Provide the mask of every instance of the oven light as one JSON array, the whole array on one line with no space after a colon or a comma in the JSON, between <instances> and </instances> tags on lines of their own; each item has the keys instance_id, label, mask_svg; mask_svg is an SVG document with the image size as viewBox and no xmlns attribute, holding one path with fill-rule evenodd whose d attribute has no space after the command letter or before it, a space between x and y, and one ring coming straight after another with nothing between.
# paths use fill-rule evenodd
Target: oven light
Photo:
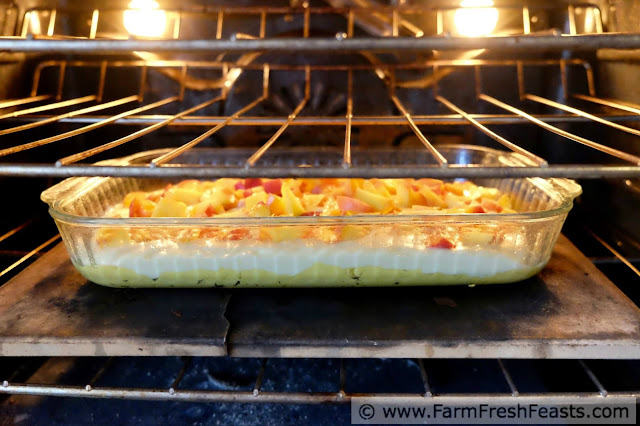
<instances>
[{"instance_id":1,"label":"oven light","mask_svg":"<svg viewBox=\"0 0 640 426\"><path fill-rule=\"evenodd\" d=\"M457 31L460 35L468 37L474 37L487 35L494 31L496 27L498 19L498 10L493 7L494 3L492 0L462 0L460 4L460 8L456 10L454 17L454 23Z\"/></svg>"},{"instance_id":2,"label":"oven light","mask_svg":"<svg viewBox=\"0 0 640 426\"><path fill-rule=\"evenodd\" d=\"M30 12L29 14L31 29L31 33L35 35L37 35L41 34L41 30L40 19L39 15L35 12Z\"/></svg>"},{"instance_id":3,"label":"oven light","mask_svg":"<svg viewBox=\"0 0 640 426\"><path fill-rule=\"evenodd\" d=\"M224 84L227 88L231 87L235 81L240 75L242 73L242 69L240 68L231 68L227 74Z\"/></svg>"},{"instance_id":4,"label":"oven light","mask_svg":"<svg viewBox=\"0 0 640 426\"><path fill-rule=\"evenodd\" d=\"M164 34L166 26L166 13L162 10L158 10L159 4L153 0L132 0L129 4L129 9L124 12L124 26L130 35L144 37L159 37Z\"/></svg>"}]
</instances>

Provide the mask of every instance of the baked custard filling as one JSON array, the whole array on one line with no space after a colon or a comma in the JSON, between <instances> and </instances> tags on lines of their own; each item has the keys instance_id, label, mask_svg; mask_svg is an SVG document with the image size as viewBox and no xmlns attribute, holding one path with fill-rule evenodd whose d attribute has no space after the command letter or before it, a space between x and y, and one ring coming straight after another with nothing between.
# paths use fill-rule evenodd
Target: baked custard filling
<instances>
[{"instance_id":1,"label":"baked custard filling","mask_svg":"<svg viewBox=\"0 0 640 426\"><path fill-rule=\"evenodd\" d=\"M507 253L501 245L512 231L495 224L470 223L462 228L429 222L427 215L452 213L473 214L515 212L510 197L493 188L480 187L470 182L447 183L434 179L220 179L216 181L185 181L150 192L133 192L126 195L122 202L106 212L105 217L225 217L418 215L425 217L414 224L360 224L356 221L326 225L309 218L309 225L254 226L247 221L247 226L153 227L135 227L133 220L128 227L101 228L91 243L91 264L75 266L90 280L99 284L118 287L313 286L371 286L506 283L529 278L545 265L525 263L526 253Z\"/></svg>"}]
</instances>

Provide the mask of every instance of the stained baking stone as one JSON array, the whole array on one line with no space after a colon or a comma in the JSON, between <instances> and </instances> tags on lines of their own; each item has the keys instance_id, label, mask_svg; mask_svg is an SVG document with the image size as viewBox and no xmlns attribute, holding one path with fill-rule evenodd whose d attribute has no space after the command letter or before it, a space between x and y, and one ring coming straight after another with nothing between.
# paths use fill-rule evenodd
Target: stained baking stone
<instances>
[{"instance_id":1,"label":"stained baking stone","mask_svg":"<svg viewBox=\"0 0 640 426\"><path fill-rule=\"evenodd\" d=\"M61 243L0 288L0 356L116 356L133 355L150 356L173 355L204 355L217 356L226 354L225 339L229 325L224 315L229 298L229 292L217 289L118 289L103 287L89 282L74 269L64 247Z\"/></svg>"},{"instance_id":2,"label":"stained baking stone","mask_svg":"<svg viewBox=\"0 0 640 426\"><path fill-rule=\"evenodd\" d=\"M406 288L246 289L242 290L200 289L111 289L88 283L71 265L64 247L58 246L0 288L0 355L224 355L225 351L235 356L327 357L568 358L636 358L640 350L640 310L565 238L561 236L548 266L537 276L527 281L506 285Z\"/></svg>"},{"instance_id":3,"label":"stained baking stone","mask_svg":"<svg viewBox=\"0 0 640 426\"><path fill-rule=\"evenodd\" d=\"M236 356L299 357L383 357L442 358L585 358L637 359L640 352L640 310L611 282L565 237L561 235L547 267L535 277L518 283L498 285L399 288L256 289L237 290L233 293L226 315L231 324L228 340L229 354Z\"/></svg>"}]
</instances>

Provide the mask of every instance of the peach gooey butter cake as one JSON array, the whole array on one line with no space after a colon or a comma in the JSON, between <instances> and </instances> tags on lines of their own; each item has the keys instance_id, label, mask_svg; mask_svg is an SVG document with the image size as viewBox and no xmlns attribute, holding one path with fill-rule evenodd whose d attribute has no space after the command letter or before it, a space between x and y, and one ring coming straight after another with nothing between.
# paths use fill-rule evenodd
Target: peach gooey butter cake
<instances>
[{"instance_id":1,"label":"peach gooey butter cake","mask_svg":"<svg viewBox=\"0 0 640 426\"><path fill-rule=\"evenodd\" d=\"M120 203L110 208L103 216L111 218L193 218L193 225L139 226L112 227L100 229L93 241L93 263L77 266L87 278L100 284L115 286L200 287L231 286L315 286L470 284L514 282L535 274L543 265L525 265L515 253L497 249L505 233L499 224L470 221L461 226L449 226L447 219L458 215L515 214L510 196L468 181L448 183L435 179L223 179L212 181L187 180L152 191L129 192Z\"/></svg>"}]
</instances>

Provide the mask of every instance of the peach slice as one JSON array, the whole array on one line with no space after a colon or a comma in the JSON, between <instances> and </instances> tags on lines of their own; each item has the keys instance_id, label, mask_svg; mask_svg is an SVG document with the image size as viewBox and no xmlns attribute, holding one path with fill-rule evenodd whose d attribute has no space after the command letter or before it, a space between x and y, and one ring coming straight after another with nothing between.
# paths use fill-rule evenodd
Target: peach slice
<instances>
[{"instance_id":1,"label":"peach slice","mask_svg":"<svg viewBox=\"0 0 640 426\"><path fill-rule=\"evenodd\" d=\"M399 182L395 188L396 194L394 198L395 203L397 207L402 208L408 208L411 206L410 189L408 184L404 182Z\"/></svg>"},{"instance_id":2,"label":"peach slice","mask_svg":"<svg viewBox=\"0 0 640 426\"><path fill-rule=\"evenodd\" d=\"M193 206L190 213L190 217L211 217L219 214L224 212L223 206L215 206L208 202L202 202Z\"/></svg>"},{"instance_id":3,"label":"peach slice","mask_svg":"<svg viewBox=\"0 0 640 426\"><path fill-rule=\"evenodd\" d=\"M201 186L201 182L199 180L191 179L189 180L184 180L175 185L181 188L196 189L197 189Z\"/></svg>"},{"instance_id":4,"label":"peach slice","mask_svg":"<svg viewBox=\"0 0 640 426\"><path fill-rule=\"evenodd\" d=\"M256 187L262 186L263 182L261 178L248 178L244 180L244 183L245 189L250 189Z\"/></svg>"},{"instance_id":5,"label":"peach slice","mask_svg":"<svg viewBox=\"0 0 640 426\"><path fill-rule=\"evenodd\" d=\"M368 230L361 226L351 225L347 225L341 228L340 235L341 239L345 241L356 240L364 237L368 234Z\"/></svg>"},{"instance_id":6,"label":"peach slice","mask_svg":"<svg viewBox=\"0 0 640 426\"><path fill-rule=\"evenodd\" d=\"M465 198L460 196L456 196L456 195L450 192L449 192L445 194L444 200L446 204L446 205L449 209L456 208L466 208L467 206Z\"/></svg>"},{"instance_id":7,"label":"peach slice","mask_svg":"<svg viewBox=\"0 0 640 426\"><path fill-rule=\"evenodd\" d=\"M482 229L472 229L463 229L459 236L460 241L466 245L470 245L471 246L476 245L484 247L492 241L495 235L491 232L487 232Z\"/></svg>"},{"instance_id":8,"label":"peach slice","mask_svg":"<svg viewBox=\"0 0 640 426\"><path fill-rule=\"evenodd\" d=\"M494 201L490 199L483 198L481 204L485 211L491 213L500 213L503 209L503 207Z\"/></svg>"},{"instance_id":9,"label":"peach slice","mask_svg":"<svg viewBox=\"0 0 640 426\"><path fill-rule=\"evenodd\" d=\"M271 241L278 242L292 240L297 240L303 237L307 231L306 227L290 226L281 226L279 227L269 227L263 228L263 233L266 233Z\"/></svg>"},{"instance_id":10,"label":"peach slice","mask_svg":"<svg viewBox=\"0 0 640 426\"><path fill-rule=\"evenodd\" d=\"M451 249L455 248L455 244L443 237L440 237L437 241L436 243L431 245L432 248Z\"/></svg>"},{"instance_id":11,"label":"peach slice","mask_svg":"<svg viewBox=\"0 0 640 426\"><path fill-rule=\"evenodd\" d=\"M268 200L268 194L264 192L259 192L249 195L245 200L245 204L246 207L248 211L252 210L257 204L261 203L266 205Z\"/></svg>"},{"instance_id":12,"label":"peach slice","mask_svg":"<svg viewBox=\"0 0 640 426\"><path fill-rule=\"evenodd\" d=\"M249 229L243 228L236 228L230 230L226 232L224 239L228 241L234 241L241 240L248 236L250 232Z\"/></svg>"},{"instance_id":13,"label":"peach slice","mask_svg":"<svg viewBox=\"0 0 640 426\"><path fill-rule=\"evenodd\" d=\"M464 194L464 187L459 183L445 183L444 186L444 190L447 192L452 193L456 195L461 196Z\"/></svg>"},{"instance_id":14,"label":"peach slice","mask_svg":"<svg viewBox=\"0 0 640 426\"><path fill-rule=\"evenodd\" d=\"M485 212L484 208L480 205L471 205L465 209L465 212L470 213L485 213Z\"/></svg>"},{"instance_id":15,"label":"peach slice","mask_svg":"<svg viewBox=\"0 0 640 426\"><path fill-rule=\"evenodd\" d=\"M104 228L99 231L97 235L97 242L101 245L117 246L131 243L130 232L128 228Z\"/></svg>"},{"instance_id":16,"label":"peach slice","mask_svg":"<svg viewBox=\"0 0 640 426\"><path fill-rule=\"evenodd\" d=\"M334 229L327 227L323 226L321 227L317 227L311 231L310 237L318 240L325 243L330 244L336 243L339 239L337 233Z\"/></svg>"},{"instance_id":17,"label":"peach slice","mask_svg":"<svg viewBox=\"0 0 640 426\"><path fill-rule=\"evenodd\" d=\"M295 196L288 184L282 184L282 192L283 196L282 198L284 202L286 214L293 216L298 216L302 215L305 211L301 203L300 199Z\"/></svg>"},{"instance_id":18,"label":"peach slice","mask_svg":"<svg viewBox=\"0 0 640 426\"><path fill-rule=\"evenodd\" d=\"M249 215L253 217L267 217L271 216L271 214L270 207L265 204L261 202L260 203L252 207L249 212Z\"/></svg>"},{"instance_id":19,"label":"peach slice","mask_svg":"<svg viewBox=\"0 0 640 426\"><path fill-rule=\"evenodd\" d=\"M184 203L188 205L192 205L198 203L200 200L203 193L195 189L176 186L167 191L165 198L170 198Z\"/></svg>"},{"instance_id":20,"label":"peach slice","mask_svg":"<svg viewBox=\"0 0 640 426\"><path fill-rule=\"evenodd\" d=\"M314 194L306 193L302 195L302 204L304 208L308 211L313 210L321 204L325 197L325 195L321 194Z\"/></svg>"},{"instance_id":21,"label":"peach slice","mask_svg":"<svg viewBox=\"0 0 640 426\"><path fill-rule=\"evenodd\" d=\"M138 199L142 200L146 199L147 195L145 192L135 191L137 192L131 192L126 195L123 201L123 205L126 207L129 207L134 199Z\"/></svg>"},{"instance_id":22,"label":"peach slice","mask_svg":"<svg viewBox=\"0 0 640 426\"><path fill-rule=\"evenodd\" d=\"M356 198L349 197L345 196L337 196L337 203L340 210L344 213L350 212L351 213L369 213L374 211L374 208L368 204Z\"/></svg>"},{"instance_id":23,"label":"peach slice","mask_svg":"<svg viewBox=\"0 0 640 426\"><path fill-rule=\"evenodd\" d=\"M359 188L357 188L355 192L355 197L361 201L371 206L378 211L383 211L389 208L391 201L390 199L381 195Z\"/></svg>"},{"instance_id":24,"label":"peach slice","mask_svg":"<svg viewBox=\"0 0 640 426\"><path fill-rule=\"evenodd\" d=\"M322 211L322 215L325 216L338 216L341 214L341 210L336 199L332 198L327 198L329 199L325 200L324 206Z\"/></svg>"},{"instance_id":25,"label":"peach slice","mask_svg":"<svg viewBox=\"0 0 640 426\"><path fill-rule=\"evenodd\" d=\"M270 194L267 200L267 205L269 206L271 214L277 216L281 216L286 214L285 204L282 198L276 195Z\"/></svg>"},{"instance_id":26,"label":"peach slice","mask_svg":"<svg viewBox=\"0 0 640 426\"><path fill-rule=\"evenodd\" d=\"M282 185L282 180L280 179L273 179L275 180L270 180L263 183L262 185L264 189L265 192L269 194L274 194L280 196L282 195L281 189Z\"/></svg>"},{"instance_id":27,"label":"peach slice","mask_svg":"<svg viewBox=\"0 0 640 426\"><path fill-rule=\"evenodd\" d=\"M417 181L418 186L425 186L432 190L435 193L440 196L443 194L444 188L444 183L442 180L429 178L422 178Z\"/></svg>"},{"instance_id":28,"label":"peach slice","mask_svg":"<svg viewBox=\"0 0 640 426\"><path fill-rule=\"evenodd\" d=\"M428 187L425 186L420 188L419 193L424 197L426 202L425 205L429 206L433 206L443 208L447 208L447 203L432 190Z\"/></svg>"},{"instance_id":29,"label":"peach slice","mask_svg":"<svg viewBox=\"0 0 640 426\"><path fill-rule=\"evenodd\" d=\"M129 206L129 217L151 217L156 205L155 203L149 200L137 198L134 198L131 202Z\"/></svg>"},{"instance_id":30,"label":"peach slice","mask_svg":"<svg viewBox=\"0 0 640 426\"><path fill-rule=\"evenodd\" d=\"M183 202L179 201L169 198L162 198L155 207L151 216L154 217L186 217L187 205Z\"/></svg>"},{"instance_id":31,"label":"peach slice","mask_svg":"<svg viewBox=\"0 0 640 426\"><path fill-rule=\"evenodd\" d=\"M498 204L505 209L512 209L513 206L511 198L508 194L502 194L497 201Z\"/></svg>"}]
</instances>

